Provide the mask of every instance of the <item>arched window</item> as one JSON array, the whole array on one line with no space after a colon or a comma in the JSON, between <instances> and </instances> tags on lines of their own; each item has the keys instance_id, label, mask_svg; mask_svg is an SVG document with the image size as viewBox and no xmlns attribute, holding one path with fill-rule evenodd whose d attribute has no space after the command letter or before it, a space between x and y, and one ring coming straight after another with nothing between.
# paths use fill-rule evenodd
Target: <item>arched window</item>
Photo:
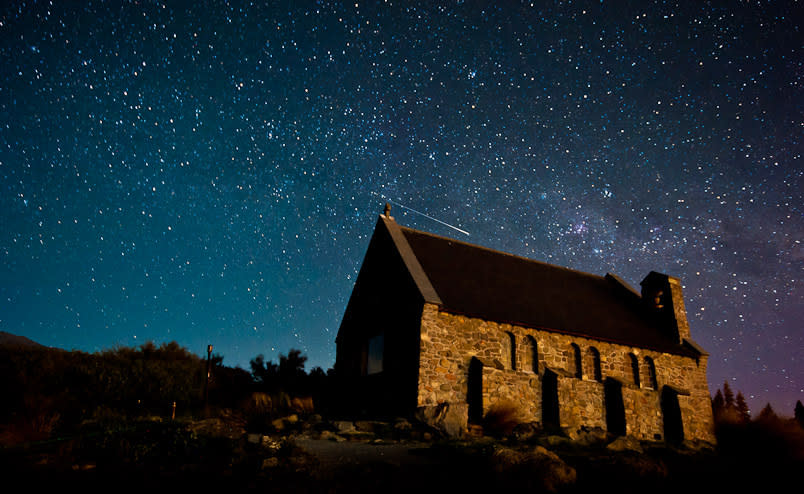
<instances>
[{"instance_id":1,"label":"arched window","mask_svg":"<svg viewBox=\"0 0 804 494\"><path fill-rule=\"evenodd\" d=\"M571 347L570 370L576 378L582 378L582 365L581 352L580 347L576 344L572 342Z\"/></svg>"},{"instance_id":2,"label":"arched window","mask_svg":"<svg viewBox=\"0 0 804 494\"><path fill-rule=\"evenodd\" d=\"M640 379L639 364L638 359L635 354L631 353L629 355L634 385L638 388L640 387Z\"/></svg>"},{"instance_id":3,"label":"arched window","mask_svg":"<svg viewBox=\"0 0 804 494\"><path fill-rule=\"evenodd\" d=\"M531 369L535 374L539 374L538 358L538 343L536 339L532 336L527 337L528 342L528 346L530 350L531 360L530 359Z\"/></svg>"},{"instance_id":4,"label":"arched window","mask_svg":"<svg viewBox=\"0 0 804 494\"><path fill-rule=\"evenodd\" d=\"M516 371L516 342L513 333L509 332L505 332L502 341L502 358L506 367Z\"/></svg>"},{"instance_id":5,"label":"arched window","mask_svg":"<svg viewBox=\"0 0 804 494\"><path fill-rule=\"evenodd\" d=\"M647 376L647 381L646 385L654 389L658 389L655 365L653 359L650 357L646 357L644 358Z\"/></svg>"},{"instance_id":6,"label":"arched window","mask_svg":"<svg viewBox=\"0 0 804 494\"><path fill-rule=\"evenodd\" d=\"M510 351L510 358L511 364L510 368L515 371L517 367L516 343L515 337L512 332L507 332L508 337L511 350Z\"/></svg>"},{"instance_id":7,"label":"arched window","mask_svg":"<svg viewBox=\"0 0 804 494\"><path fill-rule=\"evenodd\" d=\"M602 382L601 360L599 351L594 347L590 347L589 352L591 357L592 369L592 373L595 380L599 382Z\"/></svg>"}]
</instances>

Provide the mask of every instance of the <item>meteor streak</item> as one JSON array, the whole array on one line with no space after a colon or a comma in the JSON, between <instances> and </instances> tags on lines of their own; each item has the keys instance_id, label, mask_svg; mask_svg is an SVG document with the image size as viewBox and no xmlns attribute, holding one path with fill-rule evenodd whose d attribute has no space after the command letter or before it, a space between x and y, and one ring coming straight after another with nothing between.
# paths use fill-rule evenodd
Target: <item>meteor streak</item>
<instances>
[{"instance_id":1,"label":"meteor streak","mask_svg":"<svg viewBox=\"0 0 804 494\"><path fill-rule=\"evenodd\" d=\"M415 209L401 204L386 197L380 194L378 194L390 203L405 209L409 210L414 213L418 214L436 222L459 232L470 237L470 233L457 227L440 220Z\"/></svg>"}]
</instances>

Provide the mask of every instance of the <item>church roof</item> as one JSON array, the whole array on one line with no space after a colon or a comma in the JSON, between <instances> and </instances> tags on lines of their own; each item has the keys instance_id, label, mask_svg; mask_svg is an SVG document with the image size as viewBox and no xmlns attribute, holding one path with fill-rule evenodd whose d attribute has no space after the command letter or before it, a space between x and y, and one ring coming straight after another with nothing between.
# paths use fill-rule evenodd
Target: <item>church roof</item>
<instances>
[{"instance_id":1,"label":"church roof","mask_svg":"<svg viewBox=\"0 0 804 494\"><path fill-rule=\"evenodd\" d=\"M644 309L640 294L614 275L599 276L549 264L397 225L389 216L380 216L381 220L387 227L405 263L425 301L437 304L446 311L493 321L540 329L670 353L694 356L701 355L696 347L674 341Z\"/></svg>"}]
</instances>

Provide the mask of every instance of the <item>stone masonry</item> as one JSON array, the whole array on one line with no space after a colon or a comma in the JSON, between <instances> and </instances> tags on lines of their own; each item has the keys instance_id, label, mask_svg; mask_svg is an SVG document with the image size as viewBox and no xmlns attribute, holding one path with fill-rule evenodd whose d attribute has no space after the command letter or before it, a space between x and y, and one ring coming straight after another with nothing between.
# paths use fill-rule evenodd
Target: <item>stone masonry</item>
<instances>
[{"instance_id":1,"label":"stone masonry","mask_svg":"<svg viewBox=\"0 0 804 494\"><path fill-rule=\"evenodd\" d=\"M470 365L473 357L484 363L482 374L482 408L484 412L496 403L506 400L517 402L522 419L542 423L541 382L547 369L557 373L560 426L572 438L583 428L606 427L603 379L609 378L621 383L626 435L642 440L663 440L663 422L660 390L667 385L677 392L685 438L714 443L712 415L706 379L707 355L696 359L584 338L468 317L443 311L436 304L424 304L421 322L420 359L418 406L466 402L469 391ZM575 354L572 343L581 349L581 378L575 376ZM592 347L599 352L599 376L595 376L595 363L591 353ZM638 362L639 384L635 382L632 357ZM508 335L513 335L515 349L511 353ZM650 368L647 358L652 359L654 370ZM655 388L650 376L655 371ZM534 343L537 362L533 361Z\"/></svg>"}]
</instances>

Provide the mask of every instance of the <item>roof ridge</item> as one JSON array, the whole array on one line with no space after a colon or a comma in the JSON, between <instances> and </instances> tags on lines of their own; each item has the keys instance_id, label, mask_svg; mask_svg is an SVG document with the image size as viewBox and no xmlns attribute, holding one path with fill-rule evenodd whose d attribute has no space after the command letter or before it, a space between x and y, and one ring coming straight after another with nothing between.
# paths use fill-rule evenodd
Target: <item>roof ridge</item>
<instances>
[{"instance_id":1,"label":"roof ridge","mask_svg":"<svg viewBox=\"0 0 804 494\"><path fill-rule=\"evenodd\" d=\"M428 236L443 240L455 242L466 246L496 254L514 258L527 262L542 265L550 268L567 271L576 274L601 280L606 280L604 276L550 263L503 251L453 238L403 226L397 223L397 226L404 232L411 232Z\"/></svg>"}]
</instances>

